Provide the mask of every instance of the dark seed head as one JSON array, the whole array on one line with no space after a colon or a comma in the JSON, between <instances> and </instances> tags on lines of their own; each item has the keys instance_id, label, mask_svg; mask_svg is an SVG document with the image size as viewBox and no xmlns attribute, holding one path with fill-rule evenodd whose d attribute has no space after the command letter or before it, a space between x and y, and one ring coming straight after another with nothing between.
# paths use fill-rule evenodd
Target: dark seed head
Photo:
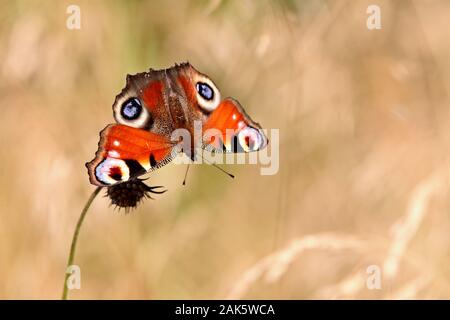
<instances>
[{"instance_id":1,"label":"dark seed head","mask_svg":"<svg viewBox=\"0 0 450 320\"><path fill-rule=\"evenodd\" d=\"M149 186L144 183L142 179L135 179L125 182L113 185L107 188L106 195L111 200L111 204L117 206L115 207L124 208L126 212L137 207L137 206L144 198L148 198L153 199L150 195L150 193L159 194L166 192L167 190L158 191L155 189L162 188L161 186Z\"/></svg>"}]
</instances>

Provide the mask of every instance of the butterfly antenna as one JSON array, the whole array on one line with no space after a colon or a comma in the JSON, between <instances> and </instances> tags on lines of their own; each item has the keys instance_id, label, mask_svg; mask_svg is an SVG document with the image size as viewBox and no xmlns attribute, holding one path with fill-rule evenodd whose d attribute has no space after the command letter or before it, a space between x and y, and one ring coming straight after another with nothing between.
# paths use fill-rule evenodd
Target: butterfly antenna
<instances>
[{"instance_id":1,"label":"butterfly antenna","mask_svg":"<svg viewBox=\"0 0 450 320\"><path fill-rule=\"evenodd\" d=\"M187 166L186 173L185 171L184 179L182 184L183 186L186 185L186 181L188 172L190 167L190 163L188 163Z\"/></svg>"},{"instance_id":2,"label":"butterfly antenna","mask_svg":"<svg viewBox=\"0 0 450 320\"><path fill-rule=\"evenodd\" d=\"M204 161L218 169L229 176L230 177L234 179L235 177L234 175L228 172L219 166L214 163L211 162L201 155L200 155Z\"/></svg>"}]
</instances>

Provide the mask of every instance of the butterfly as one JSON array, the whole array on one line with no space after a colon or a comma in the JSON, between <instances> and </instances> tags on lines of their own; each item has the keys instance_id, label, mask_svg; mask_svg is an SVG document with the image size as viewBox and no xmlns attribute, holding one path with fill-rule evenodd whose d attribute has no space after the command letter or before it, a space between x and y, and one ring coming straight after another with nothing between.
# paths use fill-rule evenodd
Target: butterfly
<instances>
[{"instance_id":1,"label":"butterfly","mask_svg":"<svg viewBox=\"0 0 450 320\"><path fill-rule=\"evenodd\" d=\"M127 75L125 88L117 95L113 104L113 113L116 123L107 125L100 133L100 138L95 158L86 164L91 184L99 186L110 186L134 179L146 173L157 169L170 162L179 152L183 152L194 160L197 152L196 143L192 137L191 148L180 148L180 141L172 138L172 133L177 129L184 129L193 137L195 123L201 123L203 132L214 130L221 134L201 137L201 148L214 152L248 152L262 150L267 144L267 139L260 125L249 117L237 100L230 98L221 99L220 91L211 79L198 71L187 62L167 69L149 71L132 75Z\"/></svg>"}]
</instances>

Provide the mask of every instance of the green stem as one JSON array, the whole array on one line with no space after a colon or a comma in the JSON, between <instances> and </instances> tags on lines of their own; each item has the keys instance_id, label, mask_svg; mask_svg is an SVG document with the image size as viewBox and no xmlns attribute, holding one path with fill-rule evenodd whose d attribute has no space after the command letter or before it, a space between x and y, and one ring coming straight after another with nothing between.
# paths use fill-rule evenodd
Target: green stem
<instances>
[{"instance_id":1,"label":"green stem","mask_svg":"<svg viewBox=\"0 0 450 320\"><path fill-rule=\"evenodd\" d=\"M67 271L67 268L73 264L76 248L79 233L86 214L91 204L102 188L103 187L97 187L93 192L86 203L82 211L77 223L73 236L70 251L69 257L66 270L63 292L62 296L62 300L67 300L68 296L68 292L67 281L70 275Z\"/></svg>"}]
</instances>

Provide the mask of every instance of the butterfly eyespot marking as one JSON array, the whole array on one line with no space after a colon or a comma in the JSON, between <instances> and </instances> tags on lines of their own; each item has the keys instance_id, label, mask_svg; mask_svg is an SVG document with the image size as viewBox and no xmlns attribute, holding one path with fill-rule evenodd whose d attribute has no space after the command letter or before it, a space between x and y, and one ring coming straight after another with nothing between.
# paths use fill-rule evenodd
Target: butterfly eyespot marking
<instances>
[{"instance_id":1,"label":"butterfly eyespot marking","mask_svg":"<svg viewBox=\"0 0 450 320\"><path fill-rule=\"evenodd\" d=\"M128 166L124 160L111 158L107 158L100 162L95 169L95 175L98 181L106 185L111 185L119 182L128 180L130 176L130 171Z\"/></svg>"},{"instance_id":2,"label":"butterfly eyespot marking","mask_svg":"<svg viewBox=\"0 0 450 320\"><path fill-rule=\"evenodd\" d=\"M142 112L142 106L140 102L137 98L130 98L123 103L121 107L121 111L120 112L122 117L127 120L134 120L138 118Z\"/></svg>"},{"instance_id":3,"label":"butterfly eyespot marking","mask_svg":"<svg viewBox=\"0 0 450 320\"><path fill-rule=\"evenodd\" d=\"M122 178L122 172L120 167L111 167L110 170L109 177L117 181L120 181Z\"/></svg>"},{"instance_id":4,"label":"butterfly eyespot marking","mask_svg":"<svg viewBox=\"0 0 450 320\"><path fill-rule=\"evenodd\" d=\"M242 150L246 152L258 151L265 147L266 143L264 136L259 130L249 126L241 130L238 134L238 139L239 145Z\"/></svg>"},{"instance_id":5,"label":"butterfly eyespot marking","mask_svg":"<svg viewBox=\"0 0 450 320\"><path fill-rule=\"evenodd\" d=\"M211 100L214 98L214 93L212 88L207 84L203 82L197 82L196 87L196 89L199 95L206 100L210 101Z\"/></svg>"},{"instance_id":6,"label":"butterfly eyespot marking","mask_svg":"<svg viewBox=\"0 0 450 320\"><path fill-rule=\"evenodd\" d=\"M148 110L137 97L131 97L114 105L114 117L118 123L126 125L137 128L144 128L148 127L151 119L150 114Z\"/></svg>"},{"instance_id":7,"label":"butterfly eyespot marking","mask_svg":"<svg viewBox=\"0 0 450 320\"><path fill-rule=\"evenodd\" d=\"M217 108L220 103L220 92L211 80L205 76L199 76L195 84L195 88L197 97L197 101L200 108L204 111L208 113L213 111Z\"/></svg>"}]
</instances>

